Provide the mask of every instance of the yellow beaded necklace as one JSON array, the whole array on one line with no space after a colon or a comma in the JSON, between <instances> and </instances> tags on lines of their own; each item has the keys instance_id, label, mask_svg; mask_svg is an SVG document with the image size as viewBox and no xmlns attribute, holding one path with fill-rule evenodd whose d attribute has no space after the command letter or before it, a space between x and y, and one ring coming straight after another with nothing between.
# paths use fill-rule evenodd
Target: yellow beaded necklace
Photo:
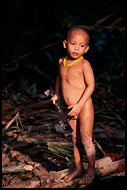
<instances>
[{"instance_id":1,"label":"yellow beaded necklace","mask_svg":"<svg viewBox=\"0 0 127 190\"><path fill-rule=\"evenodd\" d=\"M77 59L71 63L69 64L68 65L66 61L67 57L68 56L66 56L63 61L63 66L66 68L70 67L77 63L83 59L83 56L81 56Z\"/></svg>"}]
</instances>

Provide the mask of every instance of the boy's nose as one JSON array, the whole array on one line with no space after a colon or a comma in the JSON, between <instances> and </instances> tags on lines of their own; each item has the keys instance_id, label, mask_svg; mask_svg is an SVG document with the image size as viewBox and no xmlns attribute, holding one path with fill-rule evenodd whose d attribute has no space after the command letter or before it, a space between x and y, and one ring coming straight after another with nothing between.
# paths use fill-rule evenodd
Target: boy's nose
<instances>
[{"instance_id":1,"label":"boy's nose","mask_svg":"<svg viewBox=\"0 0 127 190\"><path fill-rule=\"evenodd\" d=\"M79 46L77 44L75 47L76 52L77 51L79 50Z\"/></svg>"}]
</instances>

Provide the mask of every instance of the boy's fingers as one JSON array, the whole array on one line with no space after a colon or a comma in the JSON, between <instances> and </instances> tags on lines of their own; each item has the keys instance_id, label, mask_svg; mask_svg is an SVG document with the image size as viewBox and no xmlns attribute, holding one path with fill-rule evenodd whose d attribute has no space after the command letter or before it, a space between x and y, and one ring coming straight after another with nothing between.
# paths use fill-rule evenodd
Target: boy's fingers
<instances>
[{"instance_id":1,"label":"boy's fingers","mask_svg":"<svg viewBox=\"0 0 127 190\"><path fill-rule=\"evenodd\" d=\"M74 112L72 110L66 115L73 116L74 114Z\"/></svg>"},{"instance_id":2,"label":"boy's fingers","mask_svg":"<svg viewBox=\"0 0 127 190\"><path fill-rule=\"evenodd\" d=\"M51 100L54 105L55 103L55 101L52 97Z\"/></svg>"},{"instance_id":3,"label":"boy's fingers","mask_svg":"<svg viewBox=\"0 0 127 190\"><path fill-rule=\"evenodd\" d=\"M76 115L73 117L76 119L79 117Z\"/></svg>"},{"instance_id":4,"label":"boy's fingers","mask_svg":"<svg viewBox=\"0 0 127 190\"><path fill-rule=\"evenodd\" d=\"M74 106L72 105L67 108L70 109Z\"/></svg>"},{"instance_id":5,"label":"boy's fingers","mask_svg":"<svg viewBox=\"0 0 127 190\"><path fill-rule=\"evenodd\" d=\"M70 111L67 115L71 116L71 115Z\"/></svg>"},{"instance_id":6,"label":"boy's fingers","mask_svg":"<svg viewBox=\"0 0 127 190\"><path fill-rule=\"evenodd\" d=\"M56 100L53 100L53 104L56 104Z\"/></svg>"}]
</instances>

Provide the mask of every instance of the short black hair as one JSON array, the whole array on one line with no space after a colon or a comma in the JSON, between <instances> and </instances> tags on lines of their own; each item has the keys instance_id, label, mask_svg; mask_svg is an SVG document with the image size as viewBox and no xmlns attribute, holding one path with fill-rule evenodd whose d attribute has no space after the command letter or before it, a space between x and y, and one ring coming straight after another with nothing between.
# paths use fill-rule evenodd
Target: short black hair
<instances>
[{"instance_id":1,"label":"short black hair","mask_svg":"<svg viewBox=\"0 0 127 190\"><path fill-rule=\"evenodd\" d=\"M88 42L87 42L89 45L90 37L90 36L88 32L83 25L75 25L73 26L69 29L69 30L67 34L67 39L68 39L70 35L72 32L72 31L77 30L81 30L85 32L87 34L88 38Z\"/></svg>"}]
</instances>

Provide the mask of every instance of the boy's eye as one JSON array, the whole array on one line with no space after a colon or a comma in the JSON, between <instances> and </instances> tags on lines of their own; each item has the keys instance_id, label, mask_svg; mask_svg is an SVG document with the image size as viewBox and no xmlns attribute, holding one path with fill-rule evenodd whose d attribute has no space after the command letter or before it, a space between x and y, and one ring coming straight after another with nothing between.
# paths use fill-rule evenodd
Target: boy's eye
<instances>
[{"instance_id":1,"label":"boy's eye","mask_svg":"<svg viewBox=\"0 0 127 190\"><path fill-rule=\"evenodd\" d=\"M83 43L81 46L82 47L84 47Z\"/></svg>"},{"instance_id":2,"label":"boy's eye","mask_svg":"<svg viewBox=\"0 0 127 190\"><path fill-rule=\"evenodd\" d=\"M75 45L75 43L73 42L70 44Z\"/></svg>"}]
</instances>

